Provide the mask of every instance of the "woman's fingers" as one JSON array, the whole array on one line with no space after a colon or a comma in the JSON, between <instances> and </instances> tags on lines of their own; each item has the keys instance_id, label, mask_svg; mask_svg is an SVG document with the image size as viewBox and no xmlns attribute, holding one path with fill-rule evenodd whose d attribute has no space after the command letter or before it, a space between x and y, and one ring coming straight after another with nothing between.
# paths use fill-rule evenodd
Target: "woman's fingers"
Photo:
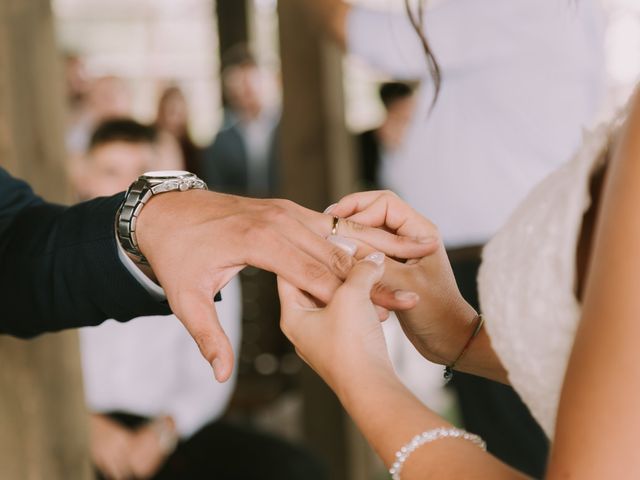
<instances>
[{"instance_id":1,"label":"woman's fingers","mask_svg":"<svg viewBox=\"0 0 640 480\"><path fill-rule=\"evenodd\" d=\"M380 228L368 227L361 220L367 221L367 219L357 218L358 215L368 214L368 210L347 219L340 219L337 226L337 233L341 236L355 239L368 244L389 256L405 259L420 258L431 254L438 248L438 238L435 231L425 228L417 228L409 229L411 234L407 235L391 233Z\"/></svg>"},{"instance_id":2,"label":"woman's fingers","mask_svg":"<svg viewBox=\"0 0 640 480\"><path fill-rule=\"evenodd\" d=\"M392 192L388 191L377 191L375 192L362 192L349 195L340 200L331 210L330 214L348 219L353 222L372 227L383 227L397 234L402 237L427 243L427 238L437 243L438 235L437 228L429 221L419 214Z\"/></svg>"},{"instance_id":3,"label":"woman's fingers","mask_svg":"<svg viewBox=\"0 0 640 480\"><path fill-rule=\"evenodd\" d=\"M309 233L313 233L320 237L325 238L333 234L345 237L353 237L372 245L377 249L389 255L399 258L420 258L429 254L433 251L432 242L433 238L426 238L430 235L425 235L421 238L398 235L374 227L385 225L383 215L380 225L360 224L343 219L353 213L357 213L358 209L348 214L323 214L312 211L288 201L280 200L280 207L290 214L288 221L295 218L308 229ZM298 224L297 228L287 228L293 233L288 237L292 239L299 238L307 242L308 236L301 236L301 230ZM372 193L376 194L375 198L387 192L364 192L358 195L368 196ZM336 226L336 232L332 232L334 225L334 217L341 217ZM365 208L369 203L363 202L357 204L359 208Z\"/></svg>"},{"instance_id":4,"label":"woman's fingers","mask_svg":"<svg viewBox=\"0 0 640 480\"><path fill-rule=\"evenodd\" d=\"M371 302L371 293L375 284L379 282L383 276L384 270L385 255L381 252L374 252L357 263L352 269L344 283L338 290L334 298L340 302L347 298L351 301L356 301Z\"/></svg>"},{"instance_id":5,"label":"woman's fingers","mask_svg":"<svg viewBox=\"0 0 640 480\"><path fill-rule=\"evenodd\" d=\"M352 215L367 208L385 192L383 191L367 191L350 194L344 197L337 203L332 205L326 209L324 213L329 215L333 215L344 218Z\"/></svg>"}]
</instances>

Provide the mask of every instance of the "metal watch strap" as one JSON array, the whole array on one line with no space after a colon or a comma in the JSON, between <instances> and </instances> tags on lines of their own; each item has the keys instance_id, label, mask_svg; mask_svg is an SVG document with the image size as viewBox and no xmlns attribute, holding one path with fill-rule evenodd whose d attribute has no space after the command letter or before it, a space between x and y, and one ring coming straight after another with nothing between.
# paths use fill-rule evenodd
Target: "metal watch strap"
<instances>
[{"instance_id":1,"label":"metal watch strap","mask_svg":"<svg viewBox=\"0 0 640 480\"><path fill-rule=\"evenodd\" d=\"M116 230L117 236L124 250L138 258L140 262L147 263L139 249L136 235L137 219L143 207L153 195L173 191L185 191L193 189L207 189L207 184L192 173L190 176L153 180L141 176L131 185L125 194L125 198L116 216Z\"/></svg>"}]
</instances>

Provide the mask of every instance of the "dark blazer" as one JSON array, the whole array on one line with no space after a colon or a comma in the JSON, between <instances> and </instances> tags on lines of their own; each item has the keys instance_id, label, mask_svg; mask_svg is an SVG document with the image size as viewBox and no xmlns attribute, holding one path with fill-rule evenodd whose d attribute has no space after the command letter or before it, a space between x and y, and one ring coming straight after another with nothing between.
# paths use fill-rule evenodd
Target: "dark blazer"
<instances>
[{"instance_id":1,"label":"dark blazer","mask_svg":"<svg viewBox=\"0 0 640 480\"><path fill-rule=\"evenodd\" d=\"M249 162L247 150L244 140L237 124L231 124L220 131L216 136L212 144L204 150L202 174L210 189L221 192L262 197L277 196L279 179L278 164L278 128L274 128L268 154L267 191L251 191L249 187Z\"/></svg>"},{"instance_id":2,"label":"dark blazer","mask_svg":"<svg viewBox=\"0 0 640 480\"><path fill-rule=\"evenodd\" d=\"M142 315L171 314L167 303L154 300L124 266L118 257L114 228L114 219L123 195L98 199L71 207L50 204L35 195L27 184L12 177L0 167L0 332L22 337L30 337L41 333L82 326L96 325L109 318L125 321Z\"/></svg>"}]
</instances>

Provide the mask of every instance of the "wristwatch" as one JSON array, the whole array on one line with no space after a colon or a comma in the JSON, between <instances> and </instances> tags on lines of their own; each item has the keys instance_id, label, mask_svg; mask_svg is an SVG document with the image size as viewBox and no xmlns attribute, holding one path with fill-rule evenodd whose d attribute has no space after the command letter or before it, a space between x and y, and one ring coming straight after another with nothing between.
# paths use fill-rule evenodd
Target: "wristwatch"
<instances>
[{"instance_id":1,"label":"wristwatch","mask_svg":"<svg viewBox=\"0 0 640 480\"><path fill-rule=\"evenodd\" d=\"M136 234L136 227L137 219L143 207L154 195L174 191L187 191L193 189L207 190L207 184L191 172L183 171L152 171L142 175L130 186L125 195L124 201L120 207L116 216L116 232L118 239L124 250L136 257L143 263L148 263L139 249Z\"/></svg>"}]
</instances>

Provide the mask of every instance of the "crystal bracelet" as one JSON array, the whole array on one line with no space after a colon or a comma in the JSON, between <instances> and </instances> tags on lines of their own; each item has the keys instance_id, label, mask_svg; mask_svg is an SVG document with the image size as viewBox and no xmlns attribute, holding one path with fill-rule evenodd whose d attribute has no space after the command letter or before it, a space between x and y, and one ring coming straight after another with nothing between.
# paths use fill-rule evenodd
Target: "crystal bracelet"
<instances>
[{"instance_id":1,"label":"crystal bracelet","mask_svg":"<svg viewBox=\"0 0 640 480\"><path fill-rule=\"evenodd\" d=\"M423 445L443 438L458 438L469 441L486 451L486 443L478 436L457 428L448 428L441 427L427 431L417 435L397 452L395 456L396 460L390 468L389 472L393 480L400 480L400 475L405 462L413 452Z\"/></svg>"}]
</instances>

